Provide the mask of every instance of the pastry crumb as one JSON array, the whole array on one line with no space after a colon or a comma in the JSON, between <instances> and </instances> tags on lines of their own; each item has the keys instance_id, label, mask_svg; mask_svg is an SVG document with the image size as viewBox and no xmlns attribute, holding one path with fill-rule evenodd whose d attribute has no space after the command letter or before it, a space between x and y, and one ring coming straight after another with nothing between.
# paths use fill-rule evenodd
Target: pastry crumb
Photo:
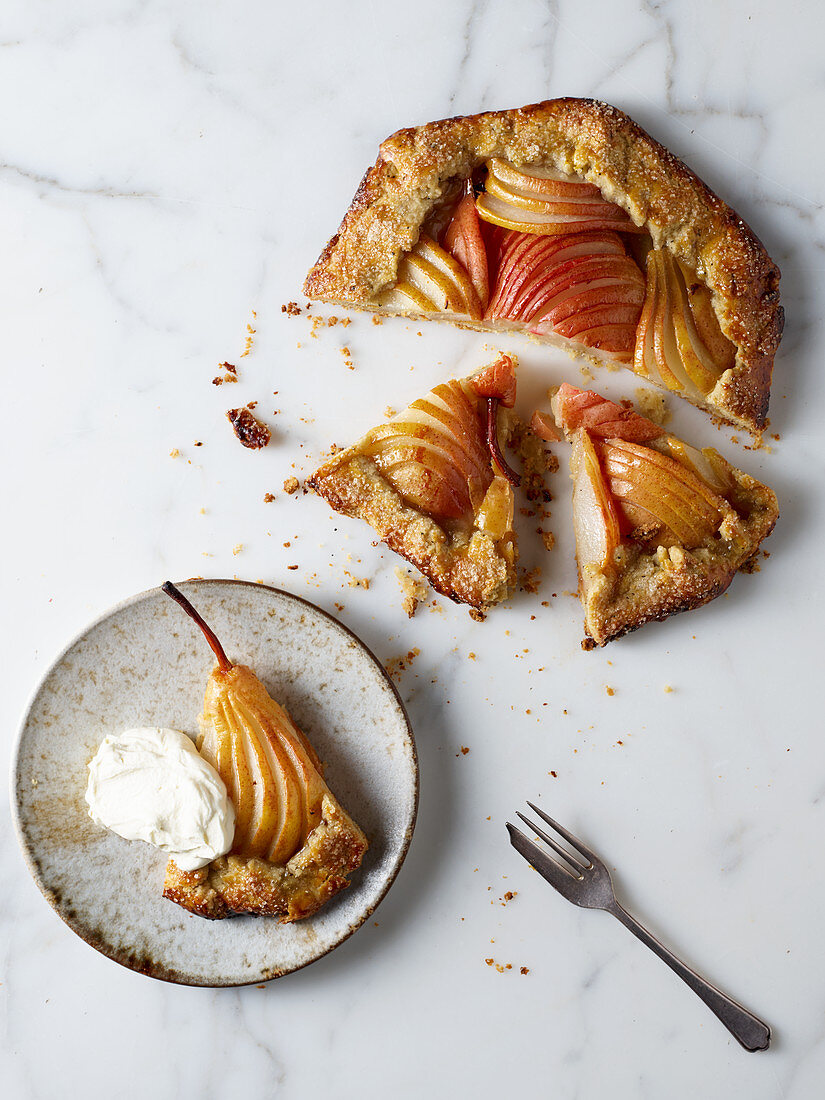
<instances>
[{"instance_id":1,"label":"pastry crumb","mask_svg":"<svg viewBox=\"0 0 825 1100\"><path fill-rule=\"evenodd\" d=\"M169 452L169 457L173 458L177 458L181 456L181 451L177 448L175 448Z\"/></svg>"},{"instance_id":2,"label":"pastry crumb","mask_svg":"<svg viewBox=\"0 0 825 1100\"><path fill-rule=\"evenodd\" d=\"M232 550L233 556L236 556L243 551L243 543L239 543L234 546Z\"/></svg>"},{"instance_id":3,"label":"pastry crumb","mask_svg":"<svg viewBox=\"0 0 825 1100\"><path fill-rule=\"evenodd\" d=\"M537 593L540 587L542 571L541 566L531 570L521 570L520 583L521 590L533 594Z\"/></svg>"},{"instance_id":4,"label":"pastry crumb","mask_svg":"<svg viewBox=\"0 0 825 1100\"><path fill-rule=\"evenodd\" d=\"M469 613L470 617L476 622L483 622L487 619L485 613L480 610L476 608L470 608Z\"/></svg>"},{"instance_id":5,"label":"pastry crumb","mask_svg":"<svg viewBox=\"0 0 825 1100\"><path fill-rule=\"evenodd\" d=\"M269 503L275 500L276 498L274 494L270 492L268 492L264 495L263 500L265 503Z\"/></svg>"},{"instance_id":6,"label":"pastry crumb","mask_svg":"<svg viewBox=\"0 0 825 1100\"><path fill-rule=\"evenodd\" d=\"M300 489L300 484L297 478L293 476L291 476L284 481L283 486L283 490L290 495L294 494Z\"/></svg>"},{"instance_id":7,"label":"pastry crumb","mask_svg":"<svg viewBox=\"0 0 825 1100\"><path fill-rule=\"evenodd\" d=\"M673 689L674 690L672 686L668 684L666 684L663 689L664 693L668 694L673 693Z\"/></svg>"},{"instance_id":8,"label":"pastry crumb","mask_svg":"<svg viewBox=\"0 0 825 1100\"><path fill-rule=\"evenodd\" d=\"M237 437L244 447L257 450L267 446L271 439L271 432L269 428L255 417L248 407L227 410L226 417L231 423Z\"/></svg>"},{"instance_id":9,"label":"pastry crumb","mask_svg":"<svg viewBox=\"0 0 825 1100\"><path fill-rule=\"evenodd\" d=\"M546 532L540 529L538 532L540 534L545 550L550 551L554 549L555 545L555 535L551 532Z\"/></svg>"},{"instance_id":10,"label":"pastry crumb","mask_svg":"<svg viewBox=\"0 0 825 1100\"><path fill-rule=\"evenodd\" d=\"M285 313L289 316L299 316L303 312L297 302L289 302L281 305L281 312Z\"/></svg>"},{"instance_id":11,"label":"pastry crumb","mask_svg":"<svg viewBox=\"0 0 825 1100\"><path fill-rule=\"evenodd\" d=\"M664 394L638 386L635 391L636 404L640 413L657 425L664 426L673 418Z\"/></svg>"},{"instance_id":12,"label":"pastry crumb","mask_svg":"<svg viewBox=\"0 0 825 1100\"><path fill-rule=\"evenodd\" d=\"M358 578L345 569L344 572L345 576L349 577L348 583L349 587L353 588L360 587L368 590L370 586L370 582L369 578Z\"/></svg>"},{"instance_id":13,"label":"pastry crumb","mask_svg":"<svg viewBox=\"0 0 825 1100\"><path fill-rule=\"evenodd\" d=\"M558 459L549 449L545 448L543 441L529 429L528 425L515 417L510 438L507 444L508 448L514 450L520 458L522 467L522 487L529 501L549 502L553 496L546 487L544 475L558 471Z\"/></svg>"},{"instance_id":14,"label":"pastry crumb","mask_svg":"<svg viewBox=\"0 0 825 1100\"><path fill-rule=\"evenodd\" d=\"M429 594L429 585L421 578L414 577L401 567L396 567L394 572L402 592L402 607L409 618L413 617L420 603L426 600Z\"/></svg>"},{"instance_id":15,"label":"pastry crumb","mask_svg":"<svg viewBox=\"0 0 825 1100\"><path fill-rule=\"evenodd\" d=\"M591 651L595 649L596 645L595 641L591 637L587 637L581 640L581 649L584 651Z\"/></svg>"},{"instance_id":16,"label":"pastry crumb","mask_svg":"<svg viewBox=\"0 0 825 1100\"><path fill-rule=\"evenodd\" d=\"M400 679L401 674L406 671L420 653L420 649L416 647L410 650L405 654L388 660L384 666L389 676L394 679Z\"/></svg>"},{"instance_id":17,"label":"pastry crumb","mask_svg":"<svg viewBox=\"0 0 825 1100\"><path fill-rule=\"evenodd\" d=\"M613 687L605 685L605 689L606 693L609 696L614 696L615 694L615 690Z\"/></svg>"},{"instance_id":18,"label":"pastry crumb","mask_svg":"<svg viewBox=\"0 0 825 1100\"><path fill-rule=\"evenodd\" d=\"M240 357L242 358L248 356L252 349L255 333L256 335L256 329L251 326L248 322L246 327L247 331L245 338L245 345ZM255 315L254 310L253 312L253 318Z\"/></svg>"},{"instance_id":19,"label":"pastry crumb","mask_svg":"<svg viewBox=\"0 0 825 1100\"><path fill-rule=\"evenodd\" d=\"M238 374L236 366L227 362L219 363L219 367L225 371L224 375L219 375L212 379L212 384L218 386L227 383L233 383L238 381Z\"/></svg>"}]
</instances>

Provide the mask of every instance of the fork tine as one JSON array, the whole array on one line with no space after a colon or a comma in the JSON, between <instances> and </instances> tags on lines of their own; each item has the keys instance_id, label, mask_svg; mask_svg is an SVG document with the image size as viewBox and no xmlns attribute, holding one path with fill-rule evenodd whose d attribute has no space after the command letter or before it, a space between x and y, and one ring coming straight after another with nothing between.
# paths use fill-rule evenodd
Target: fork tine
<instances>
[{"instance_id":1,"label":"fork tine","mask_svg":"<svg viewBox=\"0 0 825 1100\"><path fill-rule=\"evenodd\" d=\"M553 828L573 847L585 858L591 866L595 865L599 862L599 858L586 845L567 830L538 807L528 800L527 804L541 817L541 819Z\"/></svg>"},{"instance_id":2,"label":"fork tine","mask_svg":"<svg viewBox=\"0 0 825 1100\"><path fill-rule=\"evenodd\" d=\"M517 816L535 833L572 867L576 873L576 877L581 877L583 871L587 869L585 865L581 864L577 858L562 847L550 836L524 816L521 812L517 811Z\"/></svg>"},{"instance_id":3,"label":"fork tine","mask_svg":"<svg viewBox=\"0 0 825 1100\"><path fill-rule=\"evenodd\" d=\"M580 881L568 869L560 864L523 833L509 822L505 822L512 846L554 887L565 896L569 896L569 888Z\"/></svg>"}]
</instances>

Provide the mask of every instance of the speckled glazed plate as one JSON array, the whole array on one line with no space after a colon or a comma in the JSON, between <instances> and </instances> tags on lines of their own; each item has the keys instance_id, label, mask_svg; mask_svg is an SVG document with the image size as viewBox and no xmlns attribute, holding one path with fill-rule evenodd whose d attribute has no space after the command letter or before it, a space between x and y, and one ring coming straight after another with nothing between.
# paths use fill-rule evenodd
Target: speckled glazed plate
<instances>
[{"instance_id":1,"label":"speckled glazed plate","mask_svg":"<svg viewBox=\"0 0 825 1100\"><path fill-rule=\"evenodd\" d=\"M195 734L212 656L197 627L158 589L134 596L104 615L62 653L39 686L23 722L12 772L12 798L21 845L37 884L65 922L93 947L122 965L153 977L183 984L221 986L254 983L284 975L320 958L357 930L378 905L395 878L408 850L417 810L418 770L415 746L405 711L389 678L372 653L346 628L305 600L260 584L200 579L180 586L220 637L231 659L250 665L306 733L324 763L328 785L365 832L371 845L350 886L309 919L289 925L248 915L214 922L193 916L161 897L165 856L142 842L128 842L93 824L84 802L88 763L105 734L135 726L167 726Z\"/></svg>"}]
</instances>

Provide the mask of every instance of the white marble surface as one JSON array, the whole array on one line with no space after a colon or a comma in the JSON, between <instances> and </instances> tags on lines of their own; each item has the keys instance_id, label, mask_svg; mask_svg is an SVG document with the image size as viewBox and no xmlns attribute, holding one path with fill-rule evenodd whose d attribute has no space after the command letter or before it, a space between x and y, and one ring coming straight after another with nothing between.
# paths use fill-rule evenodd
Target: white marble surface
<instances>
[{"instance_id":1,"label":"white marble surface","mask_svg":"<svg viewBox=\"0 0 825 1100\"><path fill-rule=\"evenodd\" d=\"M825 1060L822 837L825 800L821 715L822 369L824 18L817 3L606 3L304 4L11 0L0 18L0 205L4 479L2 757L9 761L19 718L39 678L65 643L111 603L172 576L236 576L280 585L334 611L386 661L416 645L422 651L400 683L417 735L423 775L418 831L399 879L369 925L319 964L260 989L210 991L166 986L119 968L75 937L48 907L27 874L8 821L0 842L1 1072L4 1097L307 1097L551 1095L555 1097L810 1099L822 1095ZM284 477L309 471L324 446L350 441L383 411L484 360L483 340L448 328L364 321L310 335L309 320L282 315L385 135L405 124L565 94L598 96L621 106L688 162L751 223L781 267L787 327L775 374L771 454L728 442L693 408L675 409L675 429L713 444L776 486L783 510L760 575L737 578L727 598L594 653L582 653L564 474L554 480L557 551L543 561L542 607L522 594L479 626L457 607L403 617L391 557L358 522L333 520L320 499L282 493ZM607 856L630 908L697 967L769 1020L776 1036L768 1054L746 1055L690 992L608 916L569 907L508 848L503 822L527 798L538 797ZM276 437L266 452L243 452L224 419L224 409L256 398ZM523 394L579 374L564 356L510 340L523 359ZM212 387L219 361L239 363L239 385ZM632 375L599 376L610 394L633 394ZM252 354L239 360L248 322L257 329ZM349 587L346 571L372 579L369 591ZM498 974L486 957L514 967Z\"/></svg>"}]
</instances>

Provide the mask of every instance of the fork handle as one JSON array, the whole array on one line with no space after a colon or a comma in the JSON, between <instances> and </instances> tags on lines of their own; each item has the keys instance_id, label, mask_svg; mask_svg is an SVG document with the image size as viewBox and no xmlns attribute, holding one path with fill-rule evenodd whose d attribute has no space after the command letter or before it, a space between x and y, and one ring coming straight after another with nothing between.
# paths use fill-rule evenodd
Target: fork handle
<instances>
[{"instance_id":1,"label":"fork handle","mask_svg":"<svg viewBox=\"0 0 825 1100\"><path fill-rule=\"evenodd\" d=\"M608 910L638 938L672 969L704 1002L745 1049L752 1052L768 1049L771 1037L769 1026L704 979L684 963L659 941L616 901Z\"/></svg>"}]
</instances>

